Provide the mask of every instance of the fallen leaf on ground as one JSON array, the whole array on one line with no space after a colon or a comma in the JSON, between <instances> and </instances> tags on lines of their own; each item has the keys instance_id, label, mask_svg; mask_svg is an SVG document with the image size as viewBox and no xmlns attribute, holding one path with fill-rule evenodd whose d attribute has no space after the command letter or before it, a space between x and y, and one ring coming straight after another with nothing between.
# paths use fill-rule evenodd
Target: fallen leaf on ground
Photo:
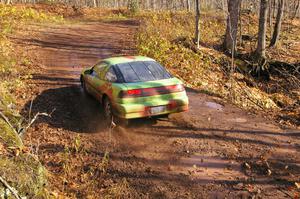
<instances>
[{"instance_id":1,"label":"fallen leaf on ground","mask_svg":"<svg viewBox=\"0 0 300 199\"><path fill-rule=\"evenodd\" d=\"M3 154L5 151L4 146L1 142L0 144L0 154Z\"/></svg>"}]
</instances>

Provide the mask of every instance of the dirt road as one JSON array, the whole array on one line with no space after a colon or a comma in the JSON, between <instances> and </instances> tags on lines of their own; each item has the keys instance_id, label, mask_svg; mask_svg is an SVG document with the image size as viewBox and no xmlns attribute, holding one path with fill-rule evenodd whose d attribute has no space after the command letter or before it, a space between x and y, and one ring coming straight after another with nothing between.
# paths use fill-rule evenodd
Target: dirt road
<instances>
[{"instance_id":1,"label":"dirt road","mask_svg":"<svg viewBox=\"0 0 300 199\"><path fill-rule=\"evenodd\" d=\"M50 175L49 185L54 194L76 198L102 198L106 196L125 198L246 198L254 196L258 198L294 198L298 191L294 183L300 180L300 132L296 130L282 130L270 121L260 116L250 114L231 105L224 104L221 99L188 89L190 101L190 112L174 115L169 118L159 120L147 119L136 120L127 128L118 127L112 130L108 129L104 123L99 103L83 94L78 80L81 67L92 65L100 58L125 54L135 54L134 41L134 33L138 25L134 20L102 23L76 23L69 25L36 26L34 35L26 38L15 38L17 44L29 47L31 52L37 53L37 60L43 68L34 75L30 83L34 94L33 112L53 112L52 118L41 118L37 124L31 128L26 137L27 144L37 153L41 161L49 171ZM27 113L30 106L30 100L24 105L23 112Z\"/></svg>"}]
</instances>

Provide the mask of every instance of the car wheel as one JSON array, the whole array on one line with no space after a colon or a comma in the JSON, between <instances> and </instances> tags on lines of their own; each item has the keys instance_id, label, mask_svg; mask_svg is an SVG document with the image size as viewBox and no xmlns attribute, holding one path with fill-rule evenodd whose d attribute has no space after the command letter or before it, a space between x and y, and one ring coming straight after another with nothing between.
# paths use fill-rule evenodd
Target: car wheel
<instances>
[{"instance_id":1,"label":"car wheel","mask_svg":"<svg viewBox=\"0 0 300 199\"><path fill-rule=\"evenodd\" d=\"M111 122L113 117L112 108L112 106L110 100L109 101L108 97L105 97L103 101L103 105L104 115L105 119Z\"/></svg>"},{"instance_id":2,"label":"car wheel","mask_svg":"<svg viewBox=\"0 0 300 199\"><path fill-rule=\"evenodd\" d=\"M110 101L108 97L105 97L103 101L103 104L104 116L106 120L109 124L110 125L111 125L113 120L114 124L126 127L127 126L129 126L129 121L128 119L120 118L116 116L114 116L113 111L113 109Z\"/></svg>"}]
</instances>

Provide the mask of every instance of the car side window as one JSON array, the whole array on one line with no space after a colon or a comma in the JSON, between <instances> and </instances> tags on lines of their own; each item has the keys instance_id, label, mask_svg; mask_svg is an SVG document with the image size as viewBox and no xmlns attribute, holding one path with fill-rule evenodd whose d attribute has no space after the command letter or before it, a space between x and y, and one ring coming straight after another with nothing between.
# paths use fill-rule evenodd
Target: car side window
<instances>
[{"instance_id":1,"label":"car side window","mask_svg":"<svg viewBox=\"0 0 300 199\"><path fill-rule=\"evenodd\" d=\"M91 76L97 76L97 74L95 70L93 69L91 73Z\"/></svg>"},{"instance_id":2,"label":"car side window","mask_svg":"<svg viewBox=\"0 0 300 199\"><path fill-rule=\"evenodd\" d=\"M93 70L92 75L97 77L98 78L103 80L104 79L104 75L107 68L108 64L104 62L101 62L97 64L93 67Z\"/></svg>"},{"instance_id":3,"label":"car side window","mask_svg":"<svg viewBox=\"0 0 300 199\"><path fill-rule=\"evenodd\" d=\"M113 68L114 67L110 67L105 76L105 80L109 81L110 82L116 82L117 80L117 76Z\"/></svg>"}]
</instances>

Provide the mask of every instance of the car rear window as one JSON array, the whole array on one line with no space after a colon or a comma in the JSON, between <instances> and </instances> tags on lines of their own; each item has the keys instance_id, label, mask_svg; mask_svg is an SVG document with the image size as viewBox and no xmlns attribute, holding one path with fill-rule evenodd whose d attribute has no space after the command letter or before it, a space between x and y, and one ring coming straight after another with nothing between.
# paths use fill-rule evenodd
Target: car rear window
<instances>
[{"instance_id":1,"label":"car rear window","mask_svg":"<svg viewBox=\"0 0 300 199\"><path fill-rule=\"evenodd\" d=\"M166 71L167 70L158 63L154 61L135 61L137 62L133 62L118 64L116 65L123 77L124 82L128 83L135 82L152 81L156 80L167 79L173 77Z\"/></svg>"}]
</instances>

